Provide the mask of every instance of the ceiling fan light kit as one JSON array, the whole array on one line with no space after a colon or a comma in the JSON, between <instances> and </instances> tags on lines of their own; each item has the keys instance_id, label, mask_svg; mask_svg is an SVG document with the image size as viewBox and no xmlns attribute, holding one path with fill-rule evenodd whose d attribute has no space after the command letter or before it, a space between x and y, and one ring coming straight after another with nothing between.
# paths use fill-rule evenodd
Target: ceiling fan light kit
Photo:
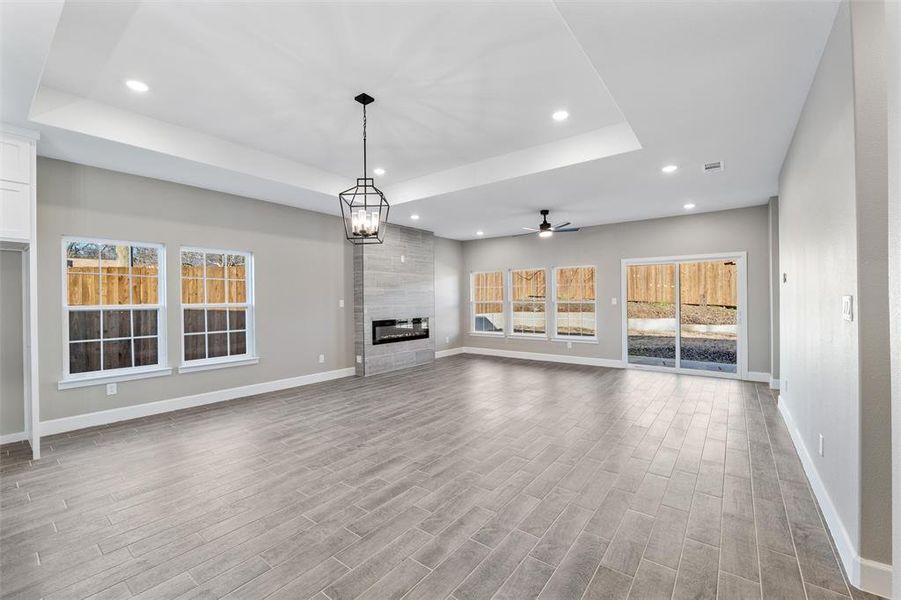
<instances>
[{"instance_id":1,"label":"ceiling fan light kit","mask_svg":"<svg viewBox=\"0 0 901 600\"><path fill-rule=\"evenodd\" d=\"M539 238L551 238L555 232L566 233L579 231L579 228L568 227L572 223L568 221L557 225L552 225L547 219L550 211L547 209L541 209L540 213L542 217L542 221L539 225L538 229L523 227L523 229L531 232L538 233ZM522 235L531 235L529 234L519 234Z\"/></svg>"},{"instance_id":2,"label":"ceiling fan light kit","mask_svg":"<svg viewBox=\"0 0 901 600\"><path fill-rule=\"evenodd\" d=\"M367 168L366 106L374 102L374 98L364 92L353 98L362 105L363 119L363 177L356 180L356 185L339 194L339 202L344 222L346 238L352 243L358 245L383 243L385 234L389 209L389 205L383 193L375 186L373 178L368 177Z\"/></svg>"}]
</instances>

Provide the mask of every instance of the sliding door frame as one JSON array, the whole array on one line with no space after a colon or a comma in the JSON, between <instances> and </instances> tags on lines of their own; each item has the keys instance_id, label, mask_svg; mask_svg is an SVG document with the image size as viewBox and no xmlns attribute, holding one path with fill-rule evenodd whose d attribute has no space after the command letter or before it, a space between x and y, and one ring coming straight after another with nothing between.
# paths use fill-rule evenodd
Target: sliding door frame
<instances>
[{"instance_id":1,"label":"sliding door frame","mask_svg":"<svg viewBox=\"0 0 901 600\"><path fill-rule=\"evenodd\" d=\"M748 369L747 281L747 251L736 252L621 259L621 294L622 360L625 367L637 369L743 380L747 379ZM681 285L680 264L687 263L723 260L734 259L737 265L737 289L738 301L737 314L738 336L736 351L736 373L729 373L681 368ZM630 265L673 264L675 269L675 317L676 321L675 338L676 367L634 364L628 362L628 326L627 311L628 303L627 270Z\"/></svg>"}]
</instances>

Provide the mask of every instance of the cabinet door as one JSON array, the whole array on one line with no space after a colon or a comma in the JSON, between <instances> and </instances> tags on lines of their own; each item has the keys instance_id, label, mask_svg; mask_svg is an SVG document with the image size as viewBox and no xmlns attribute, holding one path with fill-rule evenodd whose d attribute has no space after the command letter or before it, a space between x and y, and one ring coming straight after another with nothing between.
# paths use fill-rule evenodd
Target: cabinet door
<instances>
[{"instance_id":1,"label":"cabinet door","mask_svg":"<svg viewBox=\"0 0 901 600\"><path fill-rule=\"evenodd\" d=\"M0 141L0 180L29 184L31 180L31 166L32 144L27 141L4 136Z\"/></svg>"},{"instance_id":2,"label":"cabinet door","mask_svg":"<svg viewBox=\"0 0 901 600\"><path fill-rule=\"evenodd\" d=\"M0 239L11 241L30 241L31 233L31 189L29 185L4 181L0 181Z\"/></svg>"}]
</instances>

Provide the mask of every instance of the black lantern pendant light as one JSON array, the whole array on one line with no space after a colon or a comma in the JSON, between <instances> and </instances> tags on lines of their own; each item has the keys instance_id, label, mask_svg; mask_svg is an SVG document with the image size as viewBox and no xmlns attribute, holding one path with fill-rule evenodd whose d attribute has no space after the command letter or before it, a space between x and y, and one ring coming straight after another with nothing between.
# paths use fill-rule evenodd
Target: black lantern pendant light
<instances>
[{"instance_id":1,"label":"black lantern pendant light","mask_svg":"<svg viewBox=\"0 0 901 600\"><path fill-rule=\"evenodd\" d=\"M366 107L375 100L365 92L354 98L363 106L363 178L357 178L355 186L339 193L339 202L344 220L347 240L355 244L380 244L384 242L389 205L383 193L375 187L373 179L368 177L367 171L366 134Z\"/></svg>"}]
</instances>

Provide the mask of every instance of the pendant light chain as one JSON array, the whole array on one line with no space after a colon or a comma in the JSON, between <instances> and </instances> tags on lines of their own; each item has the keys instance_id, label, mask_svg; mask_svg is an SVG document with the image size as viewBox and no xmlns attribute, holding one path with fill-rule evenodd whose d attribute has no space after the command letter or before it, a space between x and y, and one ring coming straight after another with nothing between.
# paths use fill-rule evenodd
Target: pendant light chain
<instances>
[{"instance_id":1,"label":"pendant light chain","mask_svg":"<svg viewBox=\"0 0 901 600\"><path fill-rule=\"evenodd\" d=\"M364 178L368 177L367 176L367 125L366 106L364 103L363 108L363 156Z\"/></svg>"}]
</instances>

